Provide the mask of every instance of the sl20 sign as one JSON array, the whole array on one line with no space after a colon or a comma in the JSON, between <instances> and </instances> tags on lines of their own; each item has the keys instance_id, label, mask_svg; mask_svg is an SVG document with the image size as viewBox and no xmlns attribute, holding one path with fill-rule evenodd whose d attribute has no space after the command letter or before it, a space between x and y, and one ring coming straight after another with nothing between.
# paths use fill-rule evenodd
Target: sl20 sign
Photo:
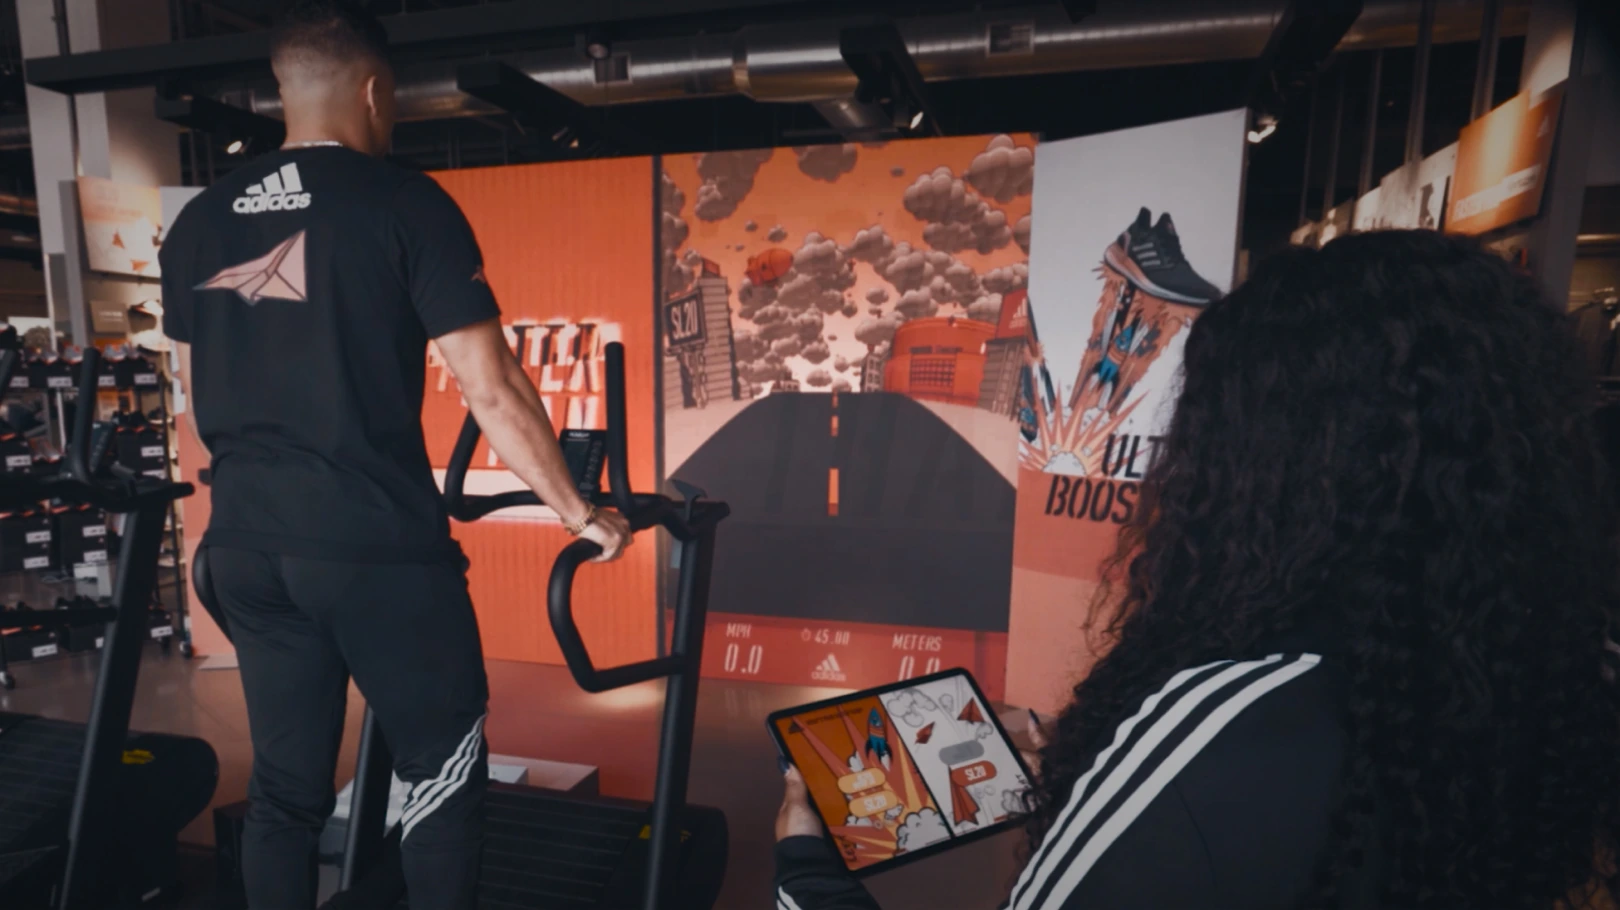
<instances>
[{"instance_id":1,"label":"sl20 sign","mask_svg":"<svg viewBox=\"0 0 1620 910\"><path fill-rule=\"evenodd\" d=\"M673 351L701 347L706 339L706 331L701 293L695 292L665 303L663 315L666 349Z\"/></svg>"}]
</instances>

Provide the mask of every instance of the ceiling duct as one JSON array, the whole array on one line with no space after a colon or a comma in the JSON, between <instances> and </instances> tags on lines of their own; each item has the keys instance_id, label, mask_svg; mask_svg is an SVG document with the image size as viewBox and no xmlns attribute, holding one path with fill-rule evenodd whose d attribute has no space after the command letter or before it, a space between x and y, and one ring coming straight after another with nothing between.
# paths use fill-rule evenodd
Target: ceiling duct
<instances>
[{"instance_id":1,"label":"ceiling duct","mask_svg":"<svg viewBox=\"0 0 1620 910\"><path fill-rule=\"evenodd\" d=\"M1260 55L1286 3L1279 0L1101 0L1095 14L1073 23L1058 5L897 21L896 25L924 81L935 81L1169 65L1254 58ZM857 78L840 56L838 20L753 26L728 34L614 43L611 65L585 57L571 47L504 56L499 59L537 81L586 105L596 106L741 94L761 102L817 103L818 108L834 110L856 90ZM401 120L425 120L495 113L495 108L456 89L455 62L401 68L397 104ZM1339 46L1342 51L1414 45L1421 0L1366 0L1363 12ZM1477 39L1481 17L1478 4L1469 0L1439 0L1433 41L1443 43ZM272 87L229 93L224 99L264 114L280 116L280 101ZM1523 34L1528 15L1529 0L1508 0L1503 5L1502 35Z\"/></svg>"}]
</instances>

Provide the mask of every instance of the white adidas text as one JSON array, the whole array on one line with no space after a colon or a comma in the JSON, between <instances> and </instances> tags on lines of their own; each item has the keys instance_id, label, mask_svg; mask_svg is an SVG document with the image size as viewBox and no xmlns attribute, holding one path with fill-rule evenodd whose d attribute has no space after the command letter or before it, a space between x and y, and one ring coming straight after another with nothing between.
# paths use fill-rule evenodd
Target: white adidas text
<instances>
[{"instance_id":1,"label":"white adidas text","mask_svg":"<svg viewBox=\"0 0 1620 910\"><path fill-rule=\"evenodd\" d=\"M244 195L234 199L232 207L234 212L241 214L254 214L270 211L292 211L307 208L311 203L311 194L304 191L296 163L289 163L260 181L247 187Z\"/></svg>"}]
</instances>

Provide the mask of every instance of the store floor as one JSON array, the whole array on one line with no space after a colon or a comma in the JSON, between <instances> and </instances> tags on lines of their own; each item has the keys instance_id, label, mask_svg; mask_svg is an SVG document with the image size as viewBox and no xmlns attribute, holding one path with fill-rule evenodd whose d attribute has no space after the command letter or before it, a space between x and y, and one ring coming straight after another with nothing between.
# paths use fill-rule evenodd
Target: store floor
<instances>
[{"instance_id":1,"label":"store floor","mask_svg":"<svg viewBox=\"0 0 1620 910\"><path fill-rule=\"evenodd\" d=\"M487 734L493 753L597 765L603 794L649 800L652 794L662 690L656 683L596 696L581 692L563 668L493 660L487 667L492 695ZM751 910L775 906L770 888L772 826L781 791L773 750L762 721L773 710L828 696L833 690L708 680L702 684L689 799L724 809L730 824L730 860L720 909ZM203 670L200 663L147 648L131 725L134 729L198 736L211 743L220 756L221 772L215 806L244 799L250 763L250 744L239 679L235 670ZM1007 833L871 879L868 883L886 910L967 910L996 907L1017 870L1018 836ZM82 721L87 713L95 670L94 657L75 656L15 666L18 689L0 693L0 709ZM193 848L185 865L196 886L181 907L208 908L212 877L207 852L212 846L212 821L207 813L188 828L182 839ZM362 704L352 690L338 785L350 778Z\"/></svg>"}]
</instances>

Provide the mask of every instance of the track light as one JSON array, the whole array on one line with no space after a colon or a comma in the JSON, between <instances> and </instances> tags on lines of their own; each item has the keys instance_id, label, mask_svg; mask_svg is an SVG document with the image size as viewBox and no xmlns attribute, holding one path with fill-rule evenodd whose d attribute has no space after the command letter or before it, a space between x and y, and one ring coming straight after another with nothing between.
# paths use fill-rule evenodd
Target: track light
<instances>
[{"instance_id":1,"label":"track light","mask_svg":"<svg viewBox=\"0 0 1620 910\"><path fill-rule=\"evenodd\" d=\"M923 123L925 116L924 111L919 110L914 113L909 122L909 129L915 130Z\"/></svg>"},{"instance_id":2,"label":"track light","mask_svg":"<svg viewBox=\"0 0 1620 910\"><path fill-rule=\"evenodd\" d=\"M1264 116L1256 121L1257 128L1249 130L1247 137L1250 144L1258 144L1273 134L1277 130L1278 122L1274 117Z\"/></svg>"},{"instance_id":3,"label":"track light","mask_svg":"<svg viewBox=\"0 0 1620 910\"><path fill-rule=\"evenodd\" d=\"M231 141L226 148L227 154L234 155L242 153L245 149L247 144L244 140L238 139Z\"/></svg>"}]
</instances>

